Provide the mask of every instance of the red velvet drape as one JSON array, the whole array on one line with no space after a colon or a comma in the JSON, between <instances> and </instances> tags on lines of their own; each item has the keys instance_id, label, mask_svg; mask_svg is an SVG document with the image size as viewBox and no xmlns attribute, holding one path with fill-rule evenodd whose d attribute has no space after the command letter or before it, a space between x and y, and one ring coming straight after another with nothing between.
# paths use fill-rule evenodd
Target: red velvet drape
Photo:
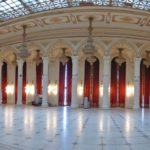
<instances>
[{"instance_id":1,"label":"red velvet drape","mask_svg":"<svg viewBox=\"0 0 150 150\"><path fill-rule=\"evenodd\" d=\"M59 106L63 106L64 104L64 85L65 71L65 65L63 65L60 61L59 74Z\"/></svg>"},{"instance_id":2,"label":"red velvet drape","mask_svg":"<svg viewBox=\"0 0 150 150\"><path fill-rule=\"evenodd\" d=\"M26 83L26 62L24 62L23 67L23 71L22 84L22 103L25 104L26 104L26 95L25 91Z\"/></svg>"},{"instance_id":3,"label":"red velvet drape","mask_svg":"<svg viewBox=\"0 0 150 150\"><path fill-rule=\"evenodd\" d=\"M91 107L98 107L99 103L99 61L96 57L96 61L93 63L93 67L92 69L90 64L86 59L85 64L85 69L84 84L84 97L89 97L87 98L91 101L90 102ZM93 92L92 99L90 99L90 90L91 86L90 84L90 80L91 68L93 71Z\"/></svg>"},{"instance_id":4,"label":"red velvet drape","mask_svg":"<svg viewBox=\"0 0 150 150\"><path fill-rule=\"evenodd\" d=\"M149 103L150 99L150 67L147 68L143 63L144 59L141 61L140 70L140 106L143 107L147 107L145 108L149 107L150 101Z\"/></svg>"},{"instance_id":5,"label":"red velvet drape","mask_svg":"<svg viewBox=\"0 0 150 150\"><path fill-rule=\"evenodd\" d=\"M42 94L42 81L43 67L43 63L41 62L40 64L36 65L36 87L37 93L35 94Z\"/></svg>"},{"instance_id":6,"label":"red velvet drape","mask_svg":"<svg viewBox=\"0 0 150 150\"><path fill-rule=\"evenodd\" d=\"M126 62L124 62L119 68L119 106L121 107L125 107L125 100L126 86Z\"/></svg>"},{"instance_id":7,"label":"red velvet drape","mask_svg":"<svg viewBox=\"0 0 150 150\"><path fill-rule=\"evenodd\" d=\"M111 85L110 96L111 106L114 107L118 106L123 107L125 107L125 101L126 85L126 65L125 61L120 67L115 61L115 58L114 58L111 63ZM119 94L118 96L117 98L117 94ZM118 75L118 80L117 78Z\"/></svg>"},{"instance_id":8,"label":"red velvet drape","mask_svg":"<svg viewBox=\"0 0 150 150\"><path fill-rule=\"evenodd\" d=\"M7 102L7 95L6 91L7 81L7 64L5 61L2 66L2 86L1 84L2 92L2 104L6 104Z\"/></svg>"},{"instance_id":9,"label":"red velvet drape","mask_svg":"<svg viewBox=\"0 0 150 150\"><path fill-rule=\"evenodd\" d=\"M18 85L18 66L16 66L15 73L15 105L17 102L17 97Z\"/></svg>"},{"instance_id":10,"label":"red velvet drape","mask_svg":"<svg viewBox=\"0 0 150 150\"><path fill-rule=\"evenodd\" d=\"M112 107L116 106L117 102L117 91L118 93L117 88L117 70L118 66L116 62L115 63L115 58L114 58L111 63L111 86L110 95L111 107Z\"/></svg>"},{"instance_id":11,"label":"red velvet drape","mask_svg":"<svg viewBox=\"0 0 150 150\"><path fill-rule=\"evenodd\" d=\"M97 59L95 63L94 61L93 68L93 107L98 107L99 103L99 60Z\"/></svg>"},{"instance_id":12,"label":"red velvet drape","mask_svg":"<svg viewBox=\"0 0 150 150\"><path fill-rule=\"evenodd\" d=\"M67 104L65 105L70 106L71 104L71 93L72 89L71 91L72 83L72 61L70 57L68 57L69 61L68 60L67 64L64 65L60 62L59 78L59 106L64 106L64 97L65 81L65 71L67 68L67 94L66 98Z\"/></svg>"},{"instance_id":13,"label":"red velvet drape","mask_svg":"<svg viewBox=\"0 0 150 150\"><path fill-rule=\"evenodd\" d=\"M88 97L89 100L90 98L90 72L91 66L90 68L90 64L86 59L85 64L85 69L84 82L84 97Z\"/></svg>"},{"instance_id":14,"label":"red velvet drape","mask_svg":"<svg viewBox=\"0 0 150 150\"><path fill-rule=\"evenodd\" d=\"M70 106L71 104L71 100L72 86L72 61L70 57L69 58L68 56L69 60L66 65L67 65L67 106Z\"/></svg>"}]
</instances>

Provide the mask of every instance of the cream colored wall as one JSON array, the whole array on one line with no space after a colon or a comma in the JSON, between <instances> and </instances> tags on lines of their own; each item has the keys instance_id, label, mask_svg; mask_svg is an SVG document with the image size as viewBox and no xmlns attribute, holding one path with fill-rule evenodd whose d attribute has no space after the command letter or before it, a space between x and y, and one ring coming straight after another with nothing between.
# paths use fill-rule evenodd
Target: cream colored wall
<instances>
[{"instance_id":1,"label":"cream colored wall","mask_svg":"<svg viewBox=\"0 0 150 150\"><path fill-rule=\"evenodd\" d=\"M26 83L29 84L34 84L35 88L35 92L36 90L36 66L35 62L30 61L32 62L28 61L27 64L26 79ZM26 104L31 104L31 102L35 99L35 95L27 95L26 98ZM35 93L36 95L36 92Z\"/></svg>"},{"instance_id":2,"label":"cream colored wall","mask_svg":"<svg viewBox=\"0 0 150 150\"><path fill-rule=\"evenodd\" d=\"M130 84L129 83L135 84L134 83L134 66L133 61L127 60L126 63L126 87ZM134 98L132 94L132 96L127 96L127 88L126 88L126 92L125 107L128 108L133 108L133 102Z\"/></svg>"},{"instance_id":3,"label":"cream colored wall","mask_svg":"<svg viewBox=\"0 0 150 150\"><path fill-rule=\"evenodd\" d=\"M16 65L14 64L7 64L7 85L13 85L14 87L14 93L15 93L15 73ZM10 104L15 104L15 94L8 94L7 95L7 103Z\"/></svg>"},{"instance_id":4,"label":"cream colored wall","mask_svg":"<svg viewBox=\"0 0 150 150\"><path fill-rule=\"evenodd\" d=\"M83 90L83 94L81 95L78 94L77 97L78 95L78 104L80 108L83 104L84 94L84 75L85 67L85 63L84 59L80 59L79 57L78 64L78 87L77 88L79 88L79 86L81 86L82 84ZM78 92L79 89L77 89L77 94Z\"/></svg>"},{"instance_id":5,"label":"cream colored wall","mask_svg":"<svg viewBox=\"0 0 150 150\"><path fill-rule=\"evenodd\" d=\"M56 95L52 94L48 94L48 102L53 106L57 106L58 105L59 91L58 92L59 88L59 60L54 60L56 61L50 61L49 64L49 79L50 85L52 83L53 85L55 81L57 84L57 94Z\"/></svg>"}]
</instances>

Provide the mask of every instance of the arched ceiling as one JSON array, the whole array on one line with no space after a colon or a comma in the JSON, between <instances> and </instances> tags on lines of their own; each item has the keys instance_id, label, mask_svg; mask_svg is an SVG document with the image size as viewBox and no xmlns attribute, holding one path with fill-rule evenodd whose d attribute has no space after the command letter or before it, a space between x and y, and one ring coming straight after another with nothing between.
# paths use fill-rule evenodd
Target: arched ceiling
<instances>
[{"instance_id":1,"label":"arched ceiling","mask_svg":"<svg viewBox=\"0 0 150 150\"><path fill-rule=\"evenodd\" d=\"M136 9L140 9L148 11L150 10L150 0L0 0L0 22L2 22L16 18L27 15L32 14L39 12L48 11L55 9L66 8L70 7L89 6L109 6L126 7Z\"/></svg>"}]
</instances>

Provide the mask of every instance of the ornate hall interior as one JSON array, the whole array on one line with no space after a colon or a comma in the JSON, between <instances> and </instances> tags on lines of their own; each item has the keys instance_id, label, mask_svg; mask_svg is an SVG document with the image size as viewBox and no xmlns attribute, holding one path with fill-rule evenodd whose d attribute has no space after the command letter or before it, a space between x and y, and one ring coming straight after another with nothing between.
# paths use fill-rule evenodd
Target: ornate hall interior
<instances>
[{"instance_id":1,"label":"ornate hall interior","mask_svg":"<svg viewBox=\"0 0 150 150\"><path fill-rule=\"evenodd\" d=\"M0 111L1 115L0 122L0 150L47 150L51 149L56 150L121 150L149 150L150 144L150 43L150 0L0 0L0 101Z\"/></svg>"}]
</instances>

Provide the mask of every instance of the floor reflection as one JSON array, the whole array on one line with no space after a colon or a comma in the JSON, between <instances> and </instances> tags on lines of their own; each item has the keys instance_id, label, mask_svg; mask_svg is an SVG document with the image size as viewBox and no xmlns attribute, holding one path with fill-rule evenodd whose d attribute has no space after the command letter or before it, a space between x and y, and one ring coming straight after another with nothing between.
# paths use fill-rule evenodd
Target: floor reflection
<instances>
[{"instance_id":1,"label":"floor reflection","mask_svg":"<svg viewBox=\"0 0 150 150\"><path fill-rule=\"evenodd\" d=\"M1 140L0 145L0 150L47 150L51 149L56 150L86 150L90 149L99 150L118 150L122 149L131 150L149 150L150 142L150 110L148 109L144 110L144 109L133 111L126 109L113 109L109 110L91 109L72 109L69 107L34 107L26 106L28 107L8 106L0 106L0 130L1 128L0 136Z\"/></svg>"}]
</instances>

